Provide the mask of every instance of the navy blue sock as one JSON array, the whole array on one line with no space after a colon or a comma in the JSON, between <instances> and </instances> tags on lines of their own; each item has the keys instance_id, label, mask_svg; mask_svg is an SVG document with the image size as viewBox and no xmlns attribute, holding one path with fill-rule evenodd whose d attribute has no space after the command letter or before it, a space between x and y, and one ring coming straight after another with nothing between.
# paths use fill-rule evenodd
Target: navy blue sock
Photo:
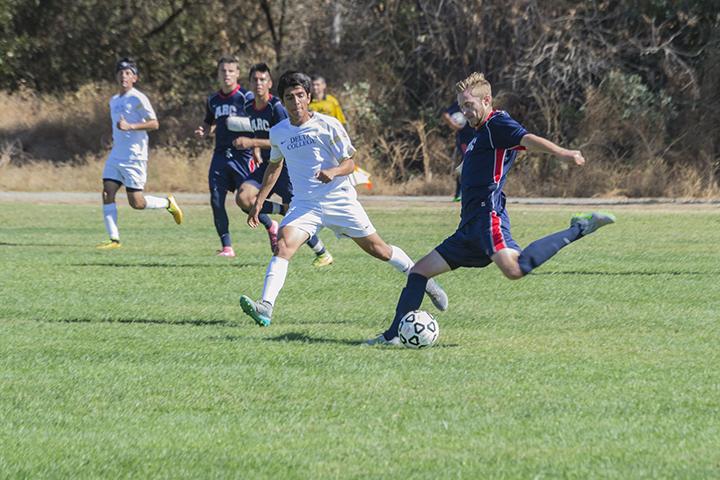
<instances>
[{"instance_id":1,"label":"navy blue sock","mask_svg":"<svg viewBox=\"0 0 720 480\"><path fill-rule=\"evenodd\" d=\"M225 208L225 199L228 191L220 189L214 188L210 191L211 197L211 204L215 229L221 240L223 247L230 246L232 245L231 238L229 232L229 221L226 209Z\"/></svg>"},{"instance_id":2,"label":"navy blue sock","mask_svg":"<svg viewBox=\"0 0 720 480\"><path fill-rule=\"evenodd\" d=\"M400 321L406 313L419 309L422 303L428 278L416 273L411 273L408 277L407 283L401 294L397 305L394 319L389 329L383 334L386 340L390 340L394 337L398 335L398 329Z\"/></svg>"},{"instance_id":3,"label":"navy blue sock","mask_svg":"<svg viewBox=\"0 0 720 480\"><path fill-rule=\"evenodd\" d=\"M320 255L324 254L326 252L324 245L321 249L317 250L315 248L319 241L319 238L315 235L314 235L310 237L306 243L310 248L312 248L316 255Z\"/></svg>"},{"instance_id":4,"label":"navy blue sock","mask_svg":"<svg viewBox=\"0 0 720 480\"><path fill-rule=\"evenodd\" d=\"M522 251L518 259L521 270L526 275L539 266L543 264L563 248L581 237L580 225L576 224L565 230L549 235L533 242L526 248Z\"/></svg>"},{"instance_id":5,"label":"navy blue sock","mask_svg":"<svg viewBox=\"0 0 720 480\"><path fill-rule=\"evenodd\" d=\"M266 229L270 228L272 224L272 220L267 214L261 213L258 217L261 224L265 226Z\"/></svg>"},{"instance_id":6,"label":"navy blue sock","mask_svg":"<svg viewBox=\"0 0 720 480\"><path fill-rule=\"evenodd\" d=\"M228 247L232 246L231 236L230 233L226 233L222 235L221 235L220 239L223 247Z\"/></svg>"},{"instance_id":7,"label":"navy blue sock","mask_svg":"<svg viewBox=\"0 0 720 480\"><path fill-rule=\"evenodd\" d=\"M260 211L261 214L278 214L282 212L282 205L275 202L265 201Z\"/></svg>"}]
</instances>

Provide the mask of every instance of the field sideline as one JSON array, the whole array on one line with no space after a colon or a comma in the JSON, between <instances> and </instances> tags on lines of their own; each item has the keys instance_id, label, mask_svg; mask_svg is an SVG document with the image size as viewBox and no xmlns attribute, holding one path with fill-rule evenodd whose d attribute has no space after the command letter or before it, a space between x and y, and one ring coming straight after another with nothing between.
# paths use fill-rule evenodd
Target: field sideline
<instances>
[{"instance_id":1,"label":"field sideline","mask_svg":"<svg viewBox=\"0 0 720 480\"><path fill-rule=\"evenodd\" d=\"M439 278L450 297L450 310L438 316L442 335L438 346L426 351L361 347L360 342L384 329L405 281L397 272L362 253L351 241L337 241L327 229L321 235L338 262L327 270L313 270L307 247L294 258L270 328L261 330L242 315L236 301L241 293L258 297L269 255L265 233L248 229L238 209L232 209L231 226L238 257L229 261L212 255L217 246L209 205L188 205L187 224L177 227L166 212L139 212L120 206L121 251L99 252L92 247L104 238L100 205L52 205L0 202L0 478L94 477L139 478L711 478L720 477L720 213L716 206L603 206L617 214L618 222L566 248L533 275L519 282L506 281L496 268L458 270ZM455 230L458 205L367 202L368 212L382 236L417 258ZM510 206L514 233L521 245L566 226L574 206Z\"/></svg>"}]
</instances>

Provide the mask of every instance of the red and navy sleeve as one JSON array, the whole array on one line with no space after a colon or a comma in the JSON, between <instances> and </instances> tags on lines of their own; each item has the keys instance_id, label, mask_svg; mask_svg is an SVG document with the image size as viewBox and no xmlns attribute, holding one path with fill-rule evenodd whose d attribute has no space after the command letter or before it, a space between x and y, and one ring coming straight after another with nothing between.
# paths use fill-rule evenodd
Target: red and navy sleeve
<instances>
[{"instance_id":1,"label":"red and navy sleeve","mask_svg":"<svg viewBox=\"0 0 720 480\"><path fill-rule=\"evenodd\" d=\"M488 122L488 128L493 148L508 149L519 147L522 139L528 132L524 127L505 112L501 111L494 115Z\"/></svg>"}]
</instances>

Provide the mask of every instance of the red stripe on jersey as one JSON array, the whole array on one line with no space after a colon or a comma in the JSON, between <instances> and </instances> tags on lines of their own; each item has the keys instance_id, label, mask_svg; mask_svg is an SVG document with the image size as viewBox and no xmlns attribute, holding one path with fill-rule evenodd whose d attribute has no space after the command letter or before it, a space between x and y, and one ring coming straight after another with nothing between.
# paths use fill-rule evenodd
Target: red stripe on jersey
<instances>
[{"instance_id":1,"label":"red stripe on jersey","mask_svg":"<svg viewBox=\"0 0 720 480\"><path fill-rule=\"evenodd\" d=\"M218 91L219 96L223 99L227 99L231 97L238 92L241 87L239 83L230 93L226 94L221 90Z\"/></svg>"},{"instance_id":2,"label":"red stripe on jersey","mask_svg":"<svg viewBox=\"0 0 720 480\"><path fill-rule=\"evenodd\" d=\"M495 152L494 177L494 182L498 183L502 177L504 162L505 155L506 149L496 149Z\"/></svg>"},{"instance_id":3,"label":"red stripe on jersey","mask_svg":"<svg viewBox=\"0 0 720 480\"><path fill-rule=\"evenodd\" d=\"M494 210L491 213L491 232L494 252L497 252L507 247L506 243L505 243L501 228L501 219Z\"/></svg>"}]
</instances>

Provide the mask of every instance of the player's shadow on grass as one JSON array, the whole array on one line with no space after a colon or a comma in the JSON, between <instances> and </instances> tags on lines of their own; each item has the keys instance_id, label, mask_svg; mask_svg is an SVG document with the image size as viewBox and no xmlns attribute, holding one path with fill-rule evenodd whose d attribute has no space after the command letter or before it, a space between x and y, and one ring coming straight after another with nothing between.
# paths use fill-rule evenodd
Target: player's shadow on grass
<instances>
[{"instance_id":1,"label":"player's shadow on grass","mask_svg":"<svg viewBox=\"0 0 720 480\"><path fill-rule=\"evenodd\" d=\"M22 248L29 247L77 247L78 245L71 244L49 243L18 243L4 242L0 242L0 247L24 247Z\"/></svg>"},{"instance_id":2,"label":"player's shadow on grass","mask_svg":"<svg viewBox=\"0 0 720 480\"><path fill-rule=\"evenodd\" d=\"M335 339L319 337L314 337L303 333L295 332L290 332L274 337L266 338L265 341L284 342L319 343L328 343L357 346L362 344L363 340L353 340Z\"/></svg>"},{"instance_id":3,"label":"player's shadow on grass","mask_svg":"<svg viewBox=\"0 0 720 480\"><path fill-rule=\"evenodd\" d=\"M130 268L164 268L168 267L175 268L240 268L265 265L265 263L258 262L254 263L229 263L217 264L195 263L180 263L176 264L172 263L148 262L144 263L129 263L107 262L97 262L95 263L82 263L70 264L70 266L77 267L107 267Z\"/></svg>"},{"instance_id":4,"label":"player's shadow on grass","mask_svg":"<svg viewBox=\"0 0 720 480\"><path fill-rule=\"evenodd\" d=\"M290 332L278 336L265 339L266 341L285 342L297 342L313 344L320 343L327 343L356 346L360 346L364 344L366 340L357 340L335 339L319 337L315 337L299 332ZM453 348L459 346L458 344L447 344L441 343L434 346L433 349L440 348Z\"/></svg>"},{"instance_id":5,"label":"player's shadow on grass","mask_svg":"<svg viewBox=\"0 0 720 480\"><path fill-rule=\"evenodd\" d=\"M662 275L681 276L707 276L720 274L720 272L710 271L706 272L688 271L626 271L614 272L580 271L545 271L543 272L532 272L532 275L570 275L593 276L658 276Z\"/></svg>"},{"instance_id":6,"label":"player's shadow on grass","mask_svg":"<svg viewBox=\"0 0 720 480\"><path fill-rule=\"evenodd\" d=\"M65 323L118 323L131 324L135 323L140 324L175 325L193 325L197 326L220 325L226 325L235 324L235 322L224 320L195 320L191 319L181 320L169 320L138 318L123 318L109 319L87 318L60 318L62 319L48 320L52 322Z\"/></svg>"}]
</instances>

